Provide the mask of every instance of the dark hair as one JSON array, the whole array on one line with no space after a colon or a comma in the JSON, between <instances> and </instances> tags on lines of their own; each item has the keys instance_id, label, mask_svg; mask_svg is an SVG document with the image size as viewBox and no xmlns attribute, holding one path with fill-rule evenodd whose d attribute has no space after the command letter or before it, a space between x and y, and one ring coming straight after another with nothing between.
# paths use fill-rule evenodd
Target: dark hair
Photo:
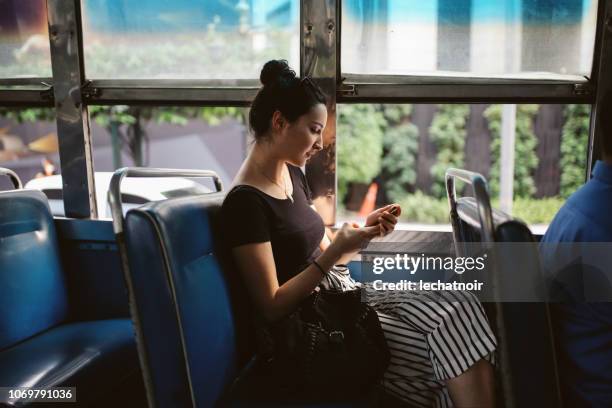
<instances>
[{"instance_id":1,"label":"dark hair","mask_svg":"<svg viewBox=\"0 0 612 408\"><path fill-rule=\"evenodd\" d=\"M326 104L326 98L318 86L313 83L308 77L301 79L297 77L295 71L291 70L286 60L271 60L266 63L262 69L260 76L260 80L263 85L252 102L249 114L249 124L256 140L269 130L273 113L278 110L289 122L293 122L306 113L317 104Z\"/></svg>"},{"instance_id":2,"label":"dark hair","mask_svg":"<svg viewBox=\"0 0 612 408\"><path fill-rule=\"evenodd\" d=\"M612 91L607 91L600 101L599 112L597 119L601 124L601 134L599 145L602 153L609 157L612 157Z\"/></svg>"}]
</instances>

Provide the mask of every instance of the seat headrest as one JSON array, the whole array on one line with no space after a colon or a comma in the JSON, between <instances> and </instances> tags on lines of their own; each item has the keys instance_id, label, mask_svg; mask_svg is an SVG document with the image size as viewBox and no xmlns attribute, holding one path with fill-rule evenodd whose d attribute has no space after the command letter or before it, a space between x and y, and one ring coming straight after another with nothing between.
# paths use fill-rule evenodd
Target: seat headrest
<instances>
[{"instance_id":1,"label":"seat headrest","mask_svg":"<svg viewBox=\"0 0 612 408\"><path fill-rule=\"evenodd\" d=\"M508 214L498 209L492 209L493 222L495 233L495 240L498 242L534 242L534 238L526 224L520 220L513 218ZM461 221L472 229L472 233L480 234L480 221L478 213L478 206L476 200L472 197L462 197L457 202L457 212Z\"/></svg>"}]
</instances>

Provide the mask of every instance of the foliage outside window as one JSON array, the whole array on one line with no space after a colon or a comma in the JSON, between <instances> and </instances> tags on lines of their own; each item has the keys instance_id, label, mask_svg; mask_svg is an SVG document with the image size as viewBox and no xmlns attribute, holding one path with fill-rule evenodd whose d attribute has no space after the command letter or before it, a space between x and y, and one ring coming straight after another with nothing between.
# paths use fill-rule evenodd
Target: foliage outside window
<instances>
[{"instance_id":1,"label":"foliage outside window","mask_svg":"<svg viewBox=\"0 0 612 408\"><path fill-rule=\"evenodd\" d=\"M473 119L470 105L449 104L436 106L426 105L427 109L435 110L430 124L425 127L420 120L421 131L415 126L413 105L405 105L339 105L337 150L339 151L337 176L339 186L345 187L348 181L366 183L376 181L386 195L389 202L398 202L403 206L402 222L448 224L448 205L444 188L444 173L447 167L466 167L466 140L474 135L468 134L468 121ZM560 182L555 191L544 196L537 192L535 173L538 168L538 137L534 125L540 111L540 105L518 105L516 120L513 215L530 224L545 224L551 221L566 197L578 188L584 181L590 107L586 105L570 105L566 107L548 106L554 110L562 109L564 113L563 129L559 128L558 142L560 159L553 163L560 175ZM484 173L489 181L493 206L498 207L500 154L501 105L490 105L483 113L485 131L489 131L491 143L486 152L488 173ZM381 153L379 173L363 173L364 165L375 162L377 152ZM382 150L373 149L372 144L378 137L370 137L382 133ZM340 212L344 211L342 207L345 190L339 188L339 200ZM424 186L422 180L425 169L431 181ZM433 143L433 152L423 147ZM423 163L432 163L429 167L423 168ZM372 123L371 127L364 127L363 123ZM369 114L371 119L363 118ZM361 176L348 178L356 174Z\"/></svg>"},{"instance_id":2,"label":"foliage outside window","mask_svg":"<svg viewBox=\"0 0 612 408\"><path fill-rule=\"evenodd\" d=\"M381 168L383 131L385 127L385 118L375 105L344 105L342 109L338 109L337 122L337 143L336 148L338 172L342 176L338 178L338 202L342 203L347 193L349 183L369 183L380 172Z\"/></svg>"},{"instance_id":3,"label":"foliage outside window","mask_svg":"<svg viewBox=\"0 0 612 408\"><path fill-rule=\"evenodd\" d=\"M429 131L431 139L435 144L437 149L436 163L431 167L431 172L434 179L434 183L431 188L433 195L438 198L442 198L446 196L445 183L445 170L451 167L458 168L463 168L464 164L466 132L466 124L469 113L469 105L439 105L438 110L433 120Z\"/></svg>"},{"instance_id":4,"label":"foliage outside window","mask_svg":"<svg viewBox=\"0 0 612 408\"><path fill-rule=\"evenodd\" d=\"M584 183L588 152L588 141L590 118L590 110L589 105L580 105L572 104L565 107L565 116L566 120L564 125L561 146L561 153L560 166L562 170L561 177L560 195L565 198L575 191Z\"/></svg>"},{"instance_id":5,"label":"foliage outside window","mask_svg":"<svg viewBox=\"0 0 612 408\"><path fill-rule=\"evenodd\" d=\"M517 105L516 122L515 156L514 167L514 190L513 192L515 197L532 197L536 191L535 183L533 177L534 172L538 164L538 158L536 154L536 149L538 141L533 130L533 121L538 109L538 105L528 104ZM492 148L492 166L489 181L490 192L492 196L498 196L500 189L499 183L500 175L501 133L501 127L502 105L493 105L485 111L485 116L488 120L490 129L493 135Z\"/></svg>"},{"instance_id":6,"label":"foliage outside window","mask_svg":"<svg viewBox=\"0 0 612 408\"><path fill-rule=\"evenodd\" d=\"M17 123L33 122L40 121L50 121L55 120L55 114L53 110L49 108L41 108L11 109L0 107L0 118L6 118L13 121Z\"/></svg>"},{"instance_id":7,"label":"foliage outside window","mask_svg":"<svg viewBox=\"0 0 612 408\"><path fill-rule=\"evenodd\" d=\"M384 119L383 155L381 162L381 174L384 187L390 200L397 201L404 197L407 191L412 191L416 180L417 174L415 169L416 165L416 156L418 152L418 128L409 120L413 105L385 105L377 107L382 111Z\"/></svg>"}]
</instances>

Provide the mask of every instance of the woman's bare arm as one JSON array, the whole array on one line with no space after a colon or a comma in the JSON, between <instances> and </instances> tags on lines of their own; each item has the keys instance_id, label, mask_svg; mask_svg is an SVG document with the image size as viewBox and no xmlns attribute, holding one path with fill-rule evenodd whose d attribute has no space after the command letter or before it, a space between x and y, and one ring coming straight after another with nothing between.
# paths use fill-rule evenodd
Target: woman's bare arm
<instances>
[{"instance_id":1,"label":"woman's bare arm","mask_svg":"<svg viewBox=\"0 0 612 408\"><path fill-rule=\"evenodd\" d=\"M273 321L292 312L302 300L306 298L322 280L323 275L317 265L311 264L298 274L279 287L271 244L268 240L268 242L247 244L233 248L232 252L237 266L242 275L247 288L255 304L267 320ZM378 233L378 227L355 228L346 223L336 234L334 239L316 260L325 273L346 254L353 252L365 244Z\"/></svg>"},{"instance_id":2,"label":"woman's bare arm","mask_svg":"<svg viewBox=\"0 0 612 408\"><path fill-rule=\"evenodd\" d=\"M380 229L380 236L384 236L393 231L398 220L397 216L401 213L401 208L396 204L391 204L380 208L371 213L366 221L366 226L378 226ZM333 241L335 234L329 227L325 227L325 233L319 245L322 252L328 247L331 241ZM353 260L358 251L355 251L350 253L344 254L338 263L345 264ZM316 213L317 211L316 206L312 205L310 206ZM394 214L389 211L396 207L396 213Z\"/></svg>"},{"instance_id":3,"label":"woman's bare arm","mask_svg":"<svg viewBox=\"0 0 612 408\"><path fill-rule=\"evenodd\" d=\"M328 248L335 236L335 234L329 227L325 227L325 232L319 246L320 250L324 251ZM338 259L337 264L346 264L352 260L359 251L355 251L350 253L344 254ZM311 205L311 207L316 213L317 211L315 205Z\"/></svg>"},{"instance_id":4,"label":"woman's bare arm","mask_svg":"<svg viewBox=\"0 0 612 408\"><path fill-rule=\"evenodd\" d=\"M323 277L322 273L316 266L311 264L301 272L279 287L272 249L270 242L241 245L233 249L233 256L254 302L267 320L272 321L288 314L296 308L298 304L310 294L321 281ZM330 246L315 261L326 271L339 261L341 255Z\"/></svg>"}]
</instances>

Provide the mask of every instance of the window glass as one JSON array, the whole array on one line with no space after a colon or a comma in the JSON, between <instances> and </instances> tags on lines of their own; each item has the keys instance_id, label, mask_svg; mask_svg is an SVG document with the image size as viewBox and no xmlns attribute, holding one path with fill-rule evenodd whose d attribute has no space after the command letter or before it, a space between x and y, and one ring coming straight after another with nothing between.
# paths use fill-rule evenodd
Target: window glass
<instances>
[{"instance_id":1,"label":"window glass","mask_svg":"<svg viewBox=\"0 0 612 408\"><path fill-rule=\"evenodd\" d=\"M568 196L584 183L588 145L590 105L499 105L423 104L407 105L343 104L338 106L337 146L338 210L340 220L358 219L374 208L393 202L401 203L402 209L401 221L405 228L419 229L425 225L448 224L449 212L444 183L445 170L450 167L461 168L481 173L488 181L493 207L503 209L533 226L535 232L542 232ZM509 168L512 193L509 201L501 198L501 174ZM504 143L514 143L513 171L507 164L502 166L501 150ZM515 120L514 136L503 130L505 124ZM469 194L468 189L462 189L458 184L458 193Z\"/></svg>"},{"instance_id":2,"label":"window glass","mask_svg":"<svg viewBox=\"0 0 612 408\"><path fill-rule=\"evenodd\" d=\"M261 67L268 59L285 58L291 66L299 66L299 0L209 0L197 2L185 0L168 1L158 0L135 1L121 0L83 0L83 22L86 74L88 78L101 79L143 79L156 78L179 79L245 79L258 78Z\"/></svg>"},{"instance_id":3,"label":"window glass","mask_svg":"<svg viewBox=\"0 0 612 408\"><path fill-rule=\"evenodd\" d=\"M248 146L246 120L248 109L231 107L153 107L131 106L89 106L91 120L92 140L99 214L101 218L111 216L105 201L112 172L119 168L127 166L212 170L218 175L225 187L230 186L246 155ZM212 180L197 178L187 179L171 178L125 178L122 184L124 210L134 204L214 191Z\"/></svg>"},{"instance_id":4,"label":"window glass","mask_svg":"<svg viewBox=\"0 0 612 408\"><path fill-rule=\"evenodd\" d=\"M5 0L0 3L0 78L33 77L51 77L51 71L50 48L47 21L46 0Z\"/></svg>"},{"instance_id":5,"label":"window glass","mask_svg":"<svg viewBox=\"0 0 612 408\"><path fill-rule=\"evenodd\" d=\"M498 76L533 78L553 78L557 75L591 75L597 11L597 0L447 0L428 1L407 0L342 0L342 69L344 73L383 74Z\"/></svg>"},{"instance_id":6,"label":"window glass","mask_svg":"<svg viewBox=\"0 0 612 408\"><path fill-rule=\"evenodd\" d=\"M38 180L60 173L57 133L53 109L43 108L9 109L0 107L0 167L8 168L16 172L24 185L34 180ZM0 189L8 189L13 187L6 177L0 177ZM61 182L56 186L61 190Z\"/></svg>"}]
</instances>

